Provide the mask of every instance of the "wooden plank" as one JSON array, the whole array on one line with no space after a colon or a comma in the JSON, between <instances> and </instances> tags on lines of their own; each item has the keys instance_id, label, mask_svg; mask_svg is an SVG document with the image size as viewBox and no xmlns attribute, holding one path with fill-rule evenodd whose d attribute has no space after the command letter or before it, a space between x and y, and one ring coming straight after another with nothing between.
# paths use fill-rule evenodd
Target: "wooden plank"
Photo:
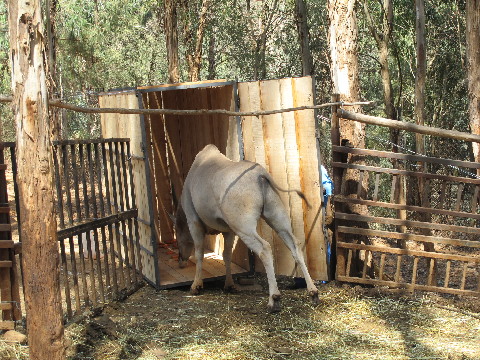
<instances>
[{"instance_id":1,"label":"wooden plank","mask_svg":"<svg viewBox=\"0 0 480 360\"><path fill-rule=\"evenodd\" d=\"M338 281L371 285L386 286L391 288L395 288L404 289L407 291L411 291L416 290L437 292L453 294L460 295L467 295L471 296L480 297L480 291L464 290L443 287L423 285L417 284L413 285L408 283L399 283L392 281L383 280L375 279L365 279L353 277L345 276L338 276Z\"/></svg>"},{"instance_id":2,"label":"wooden plank","mask_svg":"<svg viewBox=\"0 0 480 360\"><path fill-rule=\"evenodd\" d=\"M469 256L431 252L412 250L406 249L392 248L380 246L374 246L370 245L339 242L338 246L345 249L368 250L374 252L394 254L412 256L429 258L462 261L476 263L480 263L480 258Z\"/></svg>"},{"instance_id":3,"label":"wooden plank","mask_svg":"<svg viewBox=\"0 0 480 360\"><path fill-rule=\"evenodd\" d=\"M360 204L369 206L382 207L394 209L404 210L416 212L423 212L437 214L445 215L449 216L462 217L480 220L480 214L474 214L466 212L459 212L448 210L429 208L422 207L418 206L405 205L399 204L393 204L385 202L381 202L369 200L350 198L345 197L341 195L337 195L335 198L335 203L349 203Z\"/></svg>"},{"instance_id":4,"label":"wooden plank","mask_svg":"<svg viewBox=\"0 0 480 360\"><path fill-rule=\"evenodd\" d=\"M474 179L463 177L435 174L420 172L416 172L404 170L385 168L370 166L347 163L343 163L333 162L332 167L348 169L354 169L373 172L383 173L395 175L399 175L410 176L428 179L436 179L475 184L480 184L480 179Z\"/></svg>"},{"instance_id":5,"label":"wooden plank","mask_svg":"<svg viewBox=\"0 0 480 360\"><path fill-rule=\"evenodd\" d=\"M320 190L321 180L319 170L320 169L317 156L317 143L314 135L316 130L316 124L313 110L295 111L295 117L297 132L297 138L300 160L302 189L312 208L303 203L306 240L306 247L308 268L311 276L317 280L328 280L328 275L326 249L325 239L323 237L322 210L323 212ZM313 105L314 97L312 92L313 86L311 77L292 78L293 103L295 107L307 105Z\"/></svg>"},{"instance_id":6,"label":"wooden plank","mask_svg":"<svg viewBox=\"0 0 480 360\"><path fill-rule=\"evenodd\" d=\"M165 115L166 129L166 136L168 148L168 154L170 170L170 177L173 189L176 199L179 200L183 186L184 176L183 178L184 170L182 148L181 144L182 140L180 130L180 117L172 115ZM178 105L176 95L174 91L162 92L163 102L163 106L173 109L178 109Z\"/></svg>"},{"instance_id":7,"label":"wooden plank","mask_svg":"<svg viewBox=\"0 0 480 360\"><path fill-rule=\"evenodd\" d=\"M465 184L461 183L459 185L458 183L457 196L455 206L455 211L460 211L461 207L462 200L462 196Z\"/></svg>"},{"instance_id":8,"label":"wooden plank","mask_svg":"<svg viewBox=\"0 0 480 360\"><path fill-rule=\"evenodd\" d=\"M373 201L376 202L377 202L378 198L378 194L380 178L380 174L378 173L376 173L375 176L375 184L373 197ZM337 197L336 198L337 200Z\"/></svg>"},{"instance_id":9,"label":"wooden plank","mask_svg":"<svg viewBox=\"0 0 480 360\"><path fill-rule=\"evenodd\" d=\"M449 259L446 264L445 276L444 283L444 287L447 288L449 287L450 272L451 266L451 262Z\"/></svg>"},{"instance_id":10,"label":"wooden plank","mask_svg":"<svg viewBox=\"0 0 480 360\"><path fill-rule=\"evenodd\" d=\"M258 117L244 117L242 120L243 124L242 128L243 132L244 148L245 160L256 162L263 166L268 172L268 166L266 162L264 138L264 132L262 120ZM247 82L237 84L240 98L240 111L256 111L261 110L260 97L260 86L259 82ZM266 223L262 218L257 226L257 230L260 236L269 243L273 250L275 247L272 229ZM256 271L264 271L263 263L255 256L255 267ZM275 258L274 263L275 266Z\"/></svg>"},{"instance_id":11,"label":"wooden plank","mask_svg":"<svg viewBox=\"0 0 480 360\"><path fill-rule=\"evenodd\" d=\"M132 156L132 163L133 181L139 212L137 216L148 224L153 223L151 212L152 201L150 197L152 190L151 178L147 180L147 163L145 157L148 153L146 151L146 144L150 144L151 140L151 136L148 125L148 119L129 114L128 120L130 125L129 132L131 139L131 155L135 157L135 162ZM148 250L144 252L141 252L140 267L145 278L151 283L157 286L159 282L158 261L156 251L157 244L153 241L155 237L153 226L143 225L139 231L141 247ZM135 94L128 95L129 108L137 108L140 106L138 99ZM153 168L149 168L151 173Z\"/></svg>"},{"instance_id":12,"label":"wooden plank","mask_svg":"<svg viewBox=\"0 0 480 360\"><path fill-rule=\"evenodd\" d=\"M301 179L300 156L297 141L295 114L292 112L282 114L285 146L285 153L288 189L302 189ZM293 233L302 249L306 259L304 212L302 199L295 193L289 193L288 195L291 221ZM280 79L280 109L293 108L294 106L292 91L292 83L291 79ZM302 277L303 275L299 268L294 276Z\"/></svg>"},{"instance_id":13,"label":"wooden plank","mask_svg":"<svg viewBox=\"0 0 480 360\"><path fill-rule=\"evenodd\" d=\"M266 160L269 165L269 172L276 183L282 188L288 188L287 171L285 157L285 143L283 127L283 120L281 114L275 114L267 116L261 116L263 124ZM273 250L276 267L276 274L283 275L292 275L295 271L295 262L289 250L280 238L278 234L274 233L274 246ZM272 110L280 108L280 84L278 80L260 81L260 99L262 110ZM278 193L288 213L290 213L289 198L288 193L282 192Z\"/></svg>"},{"instance_id":14,"label":"wooden plank","mask_svg":"<svg viewBox=\"0 0 480 360\"><path fill-rule=\"evenodd\" d=\"M413 241L433 243L450 245L457 246L462 246L476 248L480 248L480 241L472 241L460 239L455 239L436 236L431 236L414 234L408 233L392 232L380 230L369 229L365 229L354 227L339 226L338 231L345 234L349 234L370 236L374 236L378 237L399 239L407 241Z\"/></svg>"},{"instance_id":15,"label":"wooden plank","mask_svg":"<svg viewBox=\"0 0 480 360\"><path fill-rule=\"evenodd\" d=\"M6 330L6 331L10 330L14 330L15 328L15 322L13 321L0 321L0 330Z\"/></svg>"},{"instance_id":16,"label":"wooden plank","mask_svg":"<svg viewBox=\"0 0 480 360\"><path fill-rule=\"evenodd\" d=\"M480 234L480 229L472 227L430 223L417 221L403 220L398 219L381 217L365 216L353 214L340 213L336 213L336 218L338 219L355 221L364 222L372 222L386 224L396 225L400 225L425 229L439 230L457 232L471 233L476 234Z\"/></svg>"},{"instance_id":17,"label":"wooden plank","mask_svg":"<svg viewBox=\"0 0 480 360\"><path fill-rule=\"evenodd\" d=\"M155 168L155 179L157 204L158 222L157 229L158 227L160 235L158 238L160 242L170 243L174 241L173 223L169 220L169 213L173 215L174 211L170 192L171 186L169 176L167 149L167 143L165 131L165 118L161 117L160 121L155 121L151 123L152 135L152 151L154 156ZM155 96L155 108L162 108L160 93L153 93Z\"/></svg>"},{"instance_id":18,"label":"wooden plank","mask_svg":"<svg viewBox=\"0 0 480 360\"><path fill-rule=\"evenodd\" d=\"M332 145L332 151L335 152L347 154L363 155L367 155L381 158L396 159L414 162L422 162L439 164L448 166L465 167L475 169L480 169L480 163L464 161L446 159L431 157L420 155L415 155L382 151L366 149L355 148L340 146Z\"/></svg>"},{"instance_id":19,"label":"wooden plank","mask_svg":"<svg viewBox=\"0 0 480 360\"><path fill-rule=\"evenodd\" d=\"M14 247L14 241L12 240L0 240L0 249L13 249Z\"/></svg>"}]
</instances>

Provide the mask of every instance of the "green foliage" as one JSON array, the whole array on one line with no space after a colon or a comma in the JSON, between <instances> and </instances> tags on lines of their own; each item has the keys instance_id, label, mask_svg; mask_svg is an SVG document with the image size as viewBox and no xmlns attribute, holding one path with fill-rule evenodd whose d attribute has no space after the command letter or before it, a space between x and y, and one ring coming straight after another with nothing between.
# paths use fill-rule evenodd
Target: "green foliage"
<instances>
[{"instance_id":1,"label":"green foliage","mask_svg":"<svg viewBox=\"0 0 480 360\"><path fill-rule=\"evenodd\" d=\"M66 100L81 105L96 105L96 92L114 88L164 83L167 79L167 63L163 25L163 2L155 0L58 0L56 21L57 31L57 60L62 87L55 96L63 95ZM203 46L201 79L208 77L208 55L210 39L214 39L215 74L217 78L248 80L254 80L258 46L262 29L267 23L265 55L266 79L301 75L300 54L294 12L294 0L225 0L212 0ZM465 0L449 1L433 0L426 2L427 54L428 67L426 112L428 125L469 132L465 72ZM396 102L402 112L402 120L413 122L415 71L415 9L412 1L394 1L394 24L389 63ZM307 0L310 46L313 58L317 85L317 103L330 101L331 89L326 1ZM376 44L368 30L361 6L357 6L360 75L362 99L383 101ZM180 68L181 81L186 81L188 72L185 55L192 50L186 39L185 26L190 25L191 34L195 35L201 0L186 1L186 8L180 8L178 15ZM0 2L0 93L10 94L10 75L8 53L7 15L5 2ZM67 112L69 137L95 136L99 134L97 117ZM454 152L467 159L471 149L466 145L443 140L429 141L428 152L440 156ZM369 126L367 137L370 146L381 149L390 149L388 131ZM329 125L321 116L329 117L329 108L319 112L321 144L325 160L329 159ZM14 140L14 127L8 105L0 105L0 113L3 123L3 137L7 140ZM379 23L382 15L380 2L368 1L373 18ZM414 149L414 138L403 134L403 142L407 148ZM383 106L368 110L370 114L384 116Z\"/></svg>"}]
</instances>

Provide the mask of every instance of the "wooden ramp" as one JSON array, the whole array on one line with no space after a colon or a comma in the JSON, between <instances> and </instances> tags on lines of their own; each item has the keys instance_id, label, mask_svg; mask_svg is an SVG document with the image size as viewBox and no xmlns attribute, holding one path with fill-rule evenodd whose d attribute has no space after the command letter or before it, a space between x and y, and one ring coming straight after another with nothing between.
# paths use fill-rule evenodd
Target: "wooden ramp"
<instances>
[{"instance_id":1,"label":"wooden ramp","mask_svg":"<svg viewBox=\"0 0 480 360\"><path fill-rule=\"evenodd\" d=\"M193 256L189 260L188 265L184 268L180 268L178 264L178 251L172 247L168 246L169 247L160 247L158 251L159 256L160 282L160 288L164 289L192 284L195 273L195 260ZM204 282L222 279L225 277L225 265L222 257L214 252L210 252L207 249L203 261L203 278ZM232 262L232 276L244 275L249 274L249 271L237 265Z\"/></svg>"}]
</instances>

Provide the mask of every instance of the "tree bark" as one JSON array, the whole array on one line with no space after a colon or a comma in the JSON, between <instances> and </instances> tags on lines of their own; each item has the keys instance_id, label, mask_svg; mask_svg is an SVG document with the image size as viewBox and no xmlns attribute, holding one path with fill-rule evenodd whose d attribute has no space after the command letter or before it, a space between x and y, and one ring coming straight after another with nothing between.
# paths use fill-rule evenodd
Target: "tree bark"
<instances>
[{"instance_id":1,"label":"tree bark","mask_svg":"<svg viewBox=\"0 0 480 360\"><path fill-rule=\"evenodd\" d=\"M393 0L384 0L381 11L382 17L379 30L375 24L378 23L373 20L369 10L367 1L363 1L363 8L369 29L377 45L379 57L380 71L383 89L385 111L387 118L394 120L398 120L398 113L394 103L394 95L388 61L389 57L389 45L393 29ZM406 204L404 189L404 177L399 177L396 182L395 197L396 204ZM392 152L398 152L399 139L399 131L396 129L390 129L390 140L392 144ZM407 219L407 214L405 210L398 210L397 215L399 219ZM398 240L397 243L400 248L405 248L406 244L404 240ZM393 168L401 168L400 162L392 160ZM399 225L398 232L405 232L407 227Z\"/></svg>"},{"instance_id":2,"label":"tree bark","mask_svg":"<svg viewBox=\"0 0 480 360\"><path fill-rule=\"evenodd\" d=\"M179 74L179 66L178 43L177 13L177 7L176 0L164 0L164 25L165 31L167 52L168 72L169 77L168 78L169 83L178 83L180 79Z\"/></svg>"},{"instance_id":3,"label":"tree bark","mask_svg":"<svg viewBox=\"0 0 480 360\"><path fill-rule=\"evenodd\" d=\"M60 75L58 77L56 55L57 54L56 47L56 24L57 0L46 0L46 16L47 38L48 60L48 69L46 72L48 75L47 79L49 93L53 94L61 92ZM49 108L51 127L51 136L52 140L59 140L63 138L64 128L63 120L61 111L56 108Z\"/></svg>"},{"instance_id":4,"label":"tree bark","mask_svg":"<svg viewBox=\"0 0 480 360\"><path fill-rule=\"evenodd\" d=\"M471 132L474 134L480 134L480 39L480 0L468 0L466 7L466 18L467 66L468 87L469 107L469 112ZM473 155L476 162L480 162L480 144L476 143L473 143ZM480 170L477 170L477 174L480 175Z\"/></svg>"},{"instance_id":5,"label":"tree bark","mask_svg":"<svg viewBox=\"0 0 480 360\"><path fill-rule=\"evenodd\" d=\"M38 0L31 0L27 2L8 0L12 74L13 110L16 122L17 142L18 182L22 225L21 229L23 262L23 272L28 334L31 360L49 360L65 359L64 332L62 317L56 216L54 208L52 150L50 138L50 125L48 117L48 98L44 60L45 54L41 8Z\"/></svg>"},{"instance_id":6,"label":"tree bark","mask_svg":"<svg viewBox=\"0 0 480 360\"><path fill-rule=\"evenodd\" d=\"M426 57L425 17L425 7L424 0L415 0L416 14L416 47L417 67L415 79L415 119L417 125L424 125L425 121L425 95L426 73L427 64ZM418 180L418 190L420 205L423 207L430 207L430 203L428 191L425 185L425 179L421 177ZM420 134L416 134L416 152L425 156L425 147L424 136ZM424 251L436 251L433 243L424 243ZM420 221L431 222L431 215L427 213L422 213ZM424 162L419 162L418 172L426 171ZM423 229L422 234L429 236L433 234L430 229ZM435 272L433 278L436 278Z\"/></svg>"},{"instance_id":7,"label":"tree bark","mask_svg":"<svg viewBox=\"0 0 480 360\"><path fill-rule=\"evenodd\" d=\"M313 63L312 56L310 51L309 42L309 36L308 25L307 10L305 0L295 0L295 15L297 27L298 37L301 51L302 71L302 76L312 75L314 71L313 67Z\"/></svg>"},{"instance_id":8,"label":"tree bark","mask_svg":"<svg viewBox=\"0 0 480 360\"><path fill-rule=\"evenodd\" d=\"M330 58L331 62L331 74L333 86L333 92L340 95L339 100L347 102L358 101L360 96L359 89L357 46L357 28L355 12L355 0L328 0ZM338 144L361 148L365 148L365 125L359 122L340 119L339 135ZM357 196L357 190L360 184L361 188L360 197L365 198L368 183L367 177L359 184L360 174L359 170L348 169L342 173L334 174L335 180L341 178L342 184L335 183L336 195L343 187L343 195L350 197ZM362 214L368 214L367 206L352 204L346 205L339 210L344 212ZM358 274L364 263L355 255L352 261L351 271ZM340 251L337 255L337 271L344 271L345 254ZM351 163L361 164L365 161L362 156L351 156L347 159L342 160ZM354 241L368 243L368 237L354 237ZM352 110L357 113L361 112L360 106L354 106ZM359 226L368 228L368 224L364 223ZM340 237L335 241L341 241Z\"/></svg>"},{"instance_id":9,"label":"tree bark","mask_svg":"<svg viewBox=\"0 0 480 360\"><path fill-rule=\"evenodd\" d=\"M189 81L197 81L200 79L200 75L202 55L203 37L204 39L205 30L208 20L208 12L211 4L211 0L203 0L199 17L198 27L197 28L194 47L190 46L187 46L187 61L189 68ZM192 43L194 42L191 35L187 40ZM186 5L188 4L185 1L185 11L187 11ZM191 24L187 25L191 28Z\"/></svg>"}]
</instances>

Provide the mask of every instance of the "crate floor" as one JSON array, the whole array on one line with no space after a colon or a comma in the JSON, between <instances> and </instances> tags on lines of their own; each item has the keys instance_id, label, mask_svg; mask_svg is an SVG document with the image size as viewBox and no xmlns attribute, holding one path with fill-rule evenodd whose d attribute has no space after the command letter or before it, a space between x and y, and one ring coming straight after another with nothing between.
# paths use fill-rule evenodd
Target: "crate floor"
<instances>
[{"instance_id":1,"label":"crate floor","mask_svg":"<svg viewBox=\"0 0 480 360\"><path fill-rule=\"evenodd\" d=\"M191 256L187 266L184 268L180 268L178 264L178 250L168 247L159 247L160 288L169 288L191 284L194 278L196 265L194 257ZM215 280L220 279L225 276L225 265L223 259L223 257L213 252L209 252L206 250L204 257L202 269L204 281ZM237 265L232 262L232 275L248 274L248 270Z\"/></svg>"}]
</instances>

